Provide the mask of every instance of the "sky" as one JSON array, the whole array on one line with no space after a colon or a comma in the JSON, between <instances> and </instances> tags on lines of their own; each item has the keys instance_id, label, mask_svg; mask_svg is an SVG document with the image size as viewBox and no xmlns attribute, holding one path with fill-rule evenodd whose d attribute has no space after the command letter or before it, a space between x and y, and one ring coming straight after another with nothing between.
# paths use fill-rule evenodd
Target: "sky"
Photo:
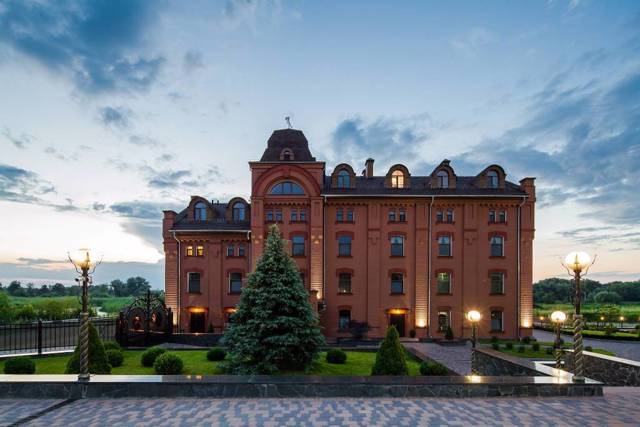
<instances>
[{"instance_id":1,"label":"sky","mask_svg":"<svg viewBox=\"0 0 640 427\"><path fill-rule=\"evenodd\" d=\"M640 279L640 19L640 4L636 1L485 1L424 2L239 0L235 1L60 1L0 0L0 283L15 279L37 283L71 282L76 274L65 259L67 251L88 246L104 258L94 277L97 283L141 274L156 288L163 288L162 209L183 209L192 194L223 201L235 196L250 197L249 161L259 159L273 130L284 127L288 115L294 128L303 130L317 159L327 161L327 174L338 163L347 162L359 171L367 157L375 157L378 175L394 163L404 163L413 175L427 175L446 157L458 175L475 175L492 163L502 164L510 181L536 176L537 196L534 280L565 275L559 260L570 250L584 250L598 257L589 277L603 281Z\"/></svg>"}]
</instances>

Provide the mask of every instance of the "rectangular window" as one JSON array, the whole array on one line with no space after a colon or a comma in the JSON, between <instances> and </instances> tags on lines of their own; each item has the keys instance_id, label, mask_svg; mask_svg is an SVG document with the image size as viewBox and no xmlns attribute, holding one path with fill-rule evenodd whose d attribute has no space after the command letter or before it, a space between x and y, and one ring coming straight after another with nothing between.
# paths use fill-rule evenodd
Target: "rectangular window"
<instances>
[{"instance_id":1,"label":"rectangular window","mask_svg":"<svg viewBox=\"0 0 640 427\"><path fill-rule=\"evenodd\" d=\"M438 255L441 256L451 256L452 252L451 249L451 236L440 236L438 239Z\"/></svg>"},{"instance_id":2,"label":"rectangular window","mask_svg":"<svg viewBox=\"0 0 640 427\"><path fill-rule=\"evenodd\" d=\"M354 214L353 210L349 209L348 211L347 209L347 216L346 218L347 222L353 222L354 220Z\"/></svg>"},{"instance_id":3,"label":"rectangular window","mask_svg":"<svg viewBox=\"0 0 640 427\"><path fill-rule=\"evenodd\" d=\"M451 274L448 272L442 272L437 274L437 293L446 294L451 294Z\"/></svg>"},{"instance_id":4,"label":"rectangular window","mask_svg":"<svg viewBox=\"0 0 640 427\"><path fill-rule=\"evenodd\" d=\"M186 246L186 256L194 256L194 247L190 245L188 246Z\"/></svg>"},{"instance_id":5,"label":"rectangular window","mask_svg":"<svg viewBox=\"0 0 640 427\"><path fill-rule=\"evenodd\" d=\"M503 311L499 310L492 310L491 313L491 331L503 331Z\"/></svg>"},{"instance_id":6,"label":"rectangular window","mask_svg":"<svg viewBox=\"0 0 640 427\"><path fill-rule=\"evenodd\" d=\"M283 220L283 215L281 210L277 210L275 213L275 218L276 222L282 222Z\"/></svg>"},{"instance_id":7,"label":"rectangular window","mask_svg":"<svg viewBox=\"0 0 640 427\"><path fill-rule=\"evenodd\" d=\"M351 274L347 273L340 273L339 275L338 292L342 294L350 294L351 292Z\"/></svg>"},{"instance_id":8,"label":"rectangular window","mask_svg":"<svg viewBox=\"0 0 640 427\"><path fill-rule=\"evenodd\" d=\"M442 332L446 332L446 331L450 326L450 312L448 311L438 311L438 331Z\"/></svg>"},{"instance_id":9,"label":"rectangular window","mask_svg":"<svg viewBox=\"0 0 640 427\"><path fill-rule=\"evenodd\" d=\"M391 241L391 256L404 256L404 237L402 236L391 236L390 243Z\"/></svg>"},{"instance_id":10,"label":"rectangular window","mask_svg":"<svg viewBox=\"0 0 640 427\"><path fill-rule=\"evenodd\" d=\"M502 236L492 236L491 239L490 248L490 252L492 257L500 257L504 256L504 251L503 253L504 245L504 240Z\"/></svg>"},{"instance_id":11,"label":"rectangular window","mask_svg":"<svg viewBox=\"0 0 640 427\"><path fill-rule=\"evenodd\" d=\"M338 208L336 212L336 221L339 222L343 222L343 210L342 208Z\"/></svg>"},{"instance_id":12,"label":"rectangular window","mask_svg":"<svg viewBox=\"0 0 640 427\"><path fill-rule=\"evenodd\" d=\"M338 327L340 330L347 330L349 327L351 320L351 311L349 310L340 310L339 312Z\"/></svg>"},{"instance_id":13,"label":"rectangular window","mask_svg":"<svg viewBox=\"0 0 640 427\"><path fill-rule=\"evenodd\" d=\"M396 211L394 210L389 210L388 215L388 221L391 222L395 222L396 220Z\"/></svg>"},{"instance_id":14,"label":"rectangular window","mask_svg":"<svg viewBox=\"0 0 640 427\"><path fill-rule=\"evenodd\" d=\"M242 283L242 273L234 272L235 273L230 273L229 278L229 293L232 294L237 294L241 293Z\"/></svg>"},{"instance_id":15,"label":"rectangular window","mask_svg":"<svg viewBox=\"0 0 640 427\"><path fill-rule=\"evenodd\" d=\"M267 210L266 213L266 221L269 222L273 222L274 220L273 211L271 210Z\"/></svg>"},{"instance_id":16,"label":"rectangular window","mask_svg":"<svg viewBox=\"0 0 640 427\"><path fill-rule=\"evenodd\" d=\"M290 220L293 222L297 222L298 220L298 211L296 209L292 209L291 212L290 216Z\"/></svg>"},{"instance_id":17,"label":"rectangular window","mask_svg":"<svg viewBox=\"0 0 640 427\"><path fill-rule=\"evenodd\" d=\"M404 293L403 284L403 274L401 273L392 273L391 276L391 293L394 294L402 294Z\"/></svg>"},{"instance_id":18,"label":"rectangular window","mask_svg":"<svg viewBox=\"0 0 640 427\"><path fill-rule=\"evenodd\" d=\"M341 236L338 238L339 248L339 253L338 251L339 256L351 256L351 246L352 240L350 236Z\"/></svg>"},{"instance_id":19,"label":"rectangular window","mask_svg":"<svg viewBox=\"0 0 640 427\"><path fill-rule=\"evenodd\" d=\"M399 221L401 222L405 222L407 221L407 217L406 212L405 210L400 210L399 213Z\"/></svg>"},{"instance_id":20,"label":"rectangular window","mask_svg":"<svg viewBox=\"0 0 640 427\"><path fill-rule=\"evenodd\" d=\"M193 272L189 272L191 273L188 273L188 292L191 293L200 293L200 273Z\"/></svg>"},{"instance_id":21,"label":"rectangular window","mask_svg":"<svg viewBox=\"0 0 640 427\"><path fill-rule=\"evenodd\" d=\"M234 245L230 244L227 247L227 257L233 257L234 255Z\"/></svg>"},{"instance_id":22,"label":"rectangular window","mask_svg":"<svg viewBox=\"0 0 640 427\"><path fill-rule=\"evenodd\" d=\"M196 248L197 252L197 256L202 257L204 254L204 247L202 245L198 245Z\"/></svg>"},{"instance_id":23,"label":"rectangular window","mask_svg":"<svg viewBox=\"0 0 640 427\"><path fill-rule=\"evenodd\" d=\"M436 222L444 222L444 211L437 211L436 214Z\"/></svg>"},{"instance_id":24,"label":"rectangular window","mask_svg":"<svg viewBox=\"0 0 640 427\"><path fill-rule=\"evenodd\" d=\"M305 254L305 243L304 236L293 236L292 239L292 255L295 256L304 256Z\"/></svg>"},{"instance_id":25,"label":"rectangular window","mask_svg":"<svg viewBox=\"0 0 640 427\"><path fill-rule=\"evenodd\" d=\"M490 279L491 283L490 292L492 294L504 294L504 273L500 272L494 272L490 274Z\"/></svg>"},{"instance_id":26,"label":"rectangular window","mask_svg":"<svg viewBox=\"0 0 640 427\"><path fill-rule=\"evenodd\" d=\"M499 214L499 222L501 223L505 223L506 221L506 211L500 211Z\"/></svg>"},{"instance_id":27,"label":"rectangular window","mask_svg":"<svg viewBox=\"0 0 640 427\"><path fill-rule=\"evenodd\" d=\"M497 221L496 212L495 210L490 210L489 213L489 222L491 223L495 223Z\"/></svg>"},{"instance_id":28,"label":"rectangular window","mask_svg":"<svg viewBox=\"0 0 640 427\"><path fill-rule=\"evenodd\" d=\"M452 209L448 209L446 213L446 222L449 223L453 223L454 221L454 210Z\"/></svg>"},{"instance_id":29,"label":"rectangular window","mask_svg":"<svg viewBox=\"0 0 640 427\"><path fill-rule=\"evenodd\" d=\"M240 257L244 257L246 253L245 250L245 246L244 244L240 244L238 247L238 256Z\"/></svg>"},{"instance_id":30,"label":"rectangular window","mask_svg":"<svg viewBox=\"0 0 640 427\"><path fill-rule=\"evenodd\" d=\"M301 222L306 222L306 210L301 208L299 217Z\"/></svg>"}]
</instances>

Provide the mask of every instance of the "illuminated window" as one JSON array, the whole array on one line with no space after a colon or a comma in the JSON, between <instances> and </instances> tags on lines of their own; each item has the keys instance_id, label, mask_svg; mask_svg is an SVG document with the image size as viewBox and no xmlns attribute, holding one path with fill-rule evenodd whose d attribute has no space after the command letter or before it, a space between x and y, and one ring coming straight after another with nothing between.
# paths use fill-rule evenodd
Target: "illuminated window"
<instances>
[{"instance_id":1,"label":"illuminated window","mask_svg":"<svg viewBox=\"0 0 640 427\"><path fill-rule=\"evenodd\" d=\"M300 185L294 182L289 181L285 181L277 184L273 186L270 192L271 195L304 195L304 191Z\"/></svg>"},{"instance_id":2,"label":"illuminated window","mask_svg":"<svg viewBox=\"0 0 640 427\"><path fill-rule=\"evenodd\" d=\"M304 256L305 254L305 241L304 236L293 236L292 239L292 255L295 256Z\"/></svg>"},{"instance_id":3,"label":"illuminated window","mask_svg":"<svg viewBox=\"0 0 640 427\"><path fill-rule=\"evenodd\" d=\"M399 170L396 170L392 172L391 181L391 186L394 188L404 188L405 177L404 176L403 172Z\"/></svg>"},{"instance_id":4,"label":"illuminated window","mask_svg":"<svg viewBox=\"0 0 640 427\"><path fill-rule=\"evenodd\" d=\"M202 245L198 245L196 248L197 252L197 256L201 256L200 257L204 255L204 247Z\"/></svg>"},{"instance_id":5,"label":"illuminated window","mask_svg":"<svg viewBox=\"0 0 640 427\"><path fill-rule=\"evenodd\" d=\"M349 327L351 320L351 311L349 310L340 310L339 312L338 327L340 330L347 330Z\"/></svg>"},{"instance_id":6,"label":"illuminated window","mask_svg":"<svg viewBox=\"0 0 640 427\"><path fill-rule=\"evenodd\" d=\"M392 273L391 276L391 293L394 294L401 294L404 292L403 283L403 273Z\"/></svg>"},{"instance_id":7,"label":"illuminated window","mask_svg":"<svg viewBox=\"0 0 640 427\"><path fill-rule=\"evenodd\" d=\"M492 170L492 171L487 172L487 183L488 187L493 188L498 188L499 184L499 179L498 174L497 172Z\"/></svg>"},{"instance_id":8,"label":"illuminated window","mask_svg":"<svg viewBox=\"0 0 640 427\"><path fill-rule=\"evenodd\" d=\"M199 293L200 291L200 273L193 272L189 272L191 273L188 273L188 292L191 293Z\"/></svg>"},{"instance_id":9,"label":"illuminated window","mask_svg":"<svg viewBox=\"0 0 640 427\"><path fill-rule=\"evenodd\" d=\"M349 236L341 236L338 238L339 248L339 256L351 256L351 248L352 238Z\"/></svg>"},{"instance_id":10,"label":"illuminated window","mask_svg":"<svg viewBox=\"0 0 640 427\"><path fill-rule=\"evenodd\" d=\"M195 204L194 211L194 217L195 221L206 221L207 217L206 205L202 202L199 202Z\"/></svg>"},{"instance_id":11,"label":"illuminated window","mask_svg":"<svg viewBox=\"0 0 640 427\"><path fill-rule=\"evenodd\" d=\"M438 172L436 176L437 178L438 187L441 188L449 188L449 174L445 171L442 170Z\"/></svg>"},{"instance_id":12,"label":"illuminated window","mask_svg":"<svg viewBox=\"0 0 640 427\"><path fill-rule=\"evenodd\" d=\"M451 274L448 272L441 272L437 274L437 293L447 294L451 294Z\"/></svg>"},{"instance_id":13,"label":"illuminated window","mask_svg":"<svg viewBox=\"0 0 640 427\"><path fill-rule=\"evenodd\" d=\"M448 311L438 311L438 331L442 332L446 332L446 331L450 326L450 312Z\"/></svg>"},{"instance_id":14,"label":"illuminated window","mask_svg":"<svg viewBox=\"0 0 640 427\"><path fill-rule=\"evenodd\" d=\"M491 313L491 331L494 332L499 332L503 331L503 311L499 310L492 310Z\"/></svg>"},{"instance_id":15,"label":"illuminated window","mask_svg":"<svg viewBox=\"0 0 640 427\"><path fill-rule=\"evenodd\" d=\"M344 294L350 294L351 292L351 282L352 278L351 274L347 273L340 273L339 275L338 292Z\"/></svg>"},{"instance_id":16,"label":"illuminated window","mask_svg":"<svg viewBox=\"0 0 640 427\"><path fill-rule=\"evenodd\" d=\"M492 257L500 257L504 256L504 238L501 236L492 236L490 242L490 252Z\"/></svg>"},{"instance_id":17,"label":"illuminated window","mask_svg":"<svg viewBox=\"0 0 640 427\"><path fill-rule=\"evenodd\" d=\"M391 236L390 240L391 246L391 256L404 256L404 237L402 236Z\"/></svg>"},{"instance_id":18,"label":"illuminated window","mask_svg":"<svg viewBox=\"0 0 640 427\"><path fill-rule=\"evenodd\" d=\"M233 220L236 221L244 221L245 219L245 207L244 203L240 202L238 202L233 205Z\"/></svg>"},{"instance_id":19,"label":"illuminated window","mask_svg":"<svg viewBox=\"0 0 640 427\"><path fill-rule=\"evenodd\" d=\"M188 246L186 246L186 256L194 256L194 247L190 245Z\"/></svg>"},{"instance_id":20,"label":"illuminated window","mask_svg":"<svg viewBox=\"0 0 640 427\"><path fill-rule=\"evenodd\" d=\"M337 187L340 188L346 188L350 187L350 180L351 178L349 172L343 169L338 172L337 179Z\"/></svg>"},{"instance_id":21,"label":"illuminated window","mask_svg":"<svg viewBox=\"0 0 640 427\"><path fill-rule=\"evenodd\" d=\"M490 280L491 284L490 291L491 294L504 294L504 273L500 272L492 272L490 275Z\"/></svg>"},{"instance_id":22,"label":"illuminated window","mask_svg":"<svg viewBox=\"0 0 640 427\"><path fill-rule=\"evenodd\" d=\"M441 256L451 256L452 254L451 236L440 236L438 239L438 255Z\"/></svg>"},{"instance_id":23,"label":"illuminated window","mask_svg":"<svg viewBox=\"0 0 640 427\"><path fill-rule=\"evenodd\" d=\"M235 272L229 274L229 293L233 294L237 294L241 293L242 283L242 273Z\"/></svg>"}]
</instances>

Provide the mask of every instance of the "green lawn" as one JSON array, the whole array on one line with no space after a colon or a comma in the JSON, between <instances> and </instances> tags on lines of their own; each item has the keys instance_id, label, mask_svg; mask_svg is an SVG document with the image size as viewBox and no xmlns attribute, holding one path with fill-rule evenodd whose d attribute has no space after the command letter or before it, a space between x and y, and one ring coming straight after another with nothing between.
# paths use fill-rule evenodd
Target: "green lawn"
<instances>
[{"instance_id":1,"label":"green lawn","mask_svg":"<svg viewBox=\"0 0 640 427\"><path fill-rule=\"evenodd\" d=\"M554 359L554 354L546 354L546 347L553 347L553 342L537 341L541 348L536 351L533 350L531 344L524 344L511 340L498 340L498 344L500 345L499 351L501 352L519 357L527 358L546 359ZM594 348L590 351L605 355L615 356L615 353L603 349ZM491 348L491 341L488 339L481 339L480 342L490 348ZM569 342L565 342L562 348L572 348L572 344ZM513 343L513 349L507 349L505 345L508 342ZM524 352L519 352L518 349L521 344L525 348Z\"/></svg>"},{"instance_id":2,"label":"green lawn","mask_svg":"<svg viewBox=\"0 0 640 427\"><path fill-rule=\"evenodd\" d=\"M322 352L318 360L313 365L309 375L336 376L347 376L351 375L360 376L370 375L371 369L375 360L376 352L347 352L347 362L342 365L328 364L325 359L326 353ZM211 362L206 359L206 350L186 350L182 351L170 351L182 357L185 367L184 374L199 375L210 375L223 374L219 366L219 362ZM155 375L153 367L145 367L140 364L140 357L144 350L126 350L123 365L112 369L112 374ZM60 374L64 372L69 355L59 355L57 356L44 356L36 359L36 374ZM419 375L419 362L409 357L407 359L410 375ZM301 372L284 372L283 375L291 375L302 374ZM0 361L0 372L4 372L4 361Z\"/></svg>"}]
</instances>

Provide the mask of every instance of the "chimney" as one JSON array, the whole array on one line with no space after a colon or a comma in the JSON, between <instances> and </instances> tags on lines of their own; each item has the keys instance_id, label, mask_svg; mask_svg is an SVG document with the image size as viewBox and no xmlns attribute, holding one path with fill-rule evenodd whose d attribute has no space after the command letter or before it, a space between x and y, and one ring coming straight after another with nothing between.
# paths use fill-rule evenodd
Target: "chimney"
<instances>
[{"instance_id":1,"label":"chimney","mask_svg":"<svg viewBox=\"0 0 640 427\"><path fill-rule=\"evenodd\" d=\"M373 168L374 163L374 159L370 158L368 158L365 162L365 177L370 178L372 178L374 173Z\"/></svg>"}]
</instances>

